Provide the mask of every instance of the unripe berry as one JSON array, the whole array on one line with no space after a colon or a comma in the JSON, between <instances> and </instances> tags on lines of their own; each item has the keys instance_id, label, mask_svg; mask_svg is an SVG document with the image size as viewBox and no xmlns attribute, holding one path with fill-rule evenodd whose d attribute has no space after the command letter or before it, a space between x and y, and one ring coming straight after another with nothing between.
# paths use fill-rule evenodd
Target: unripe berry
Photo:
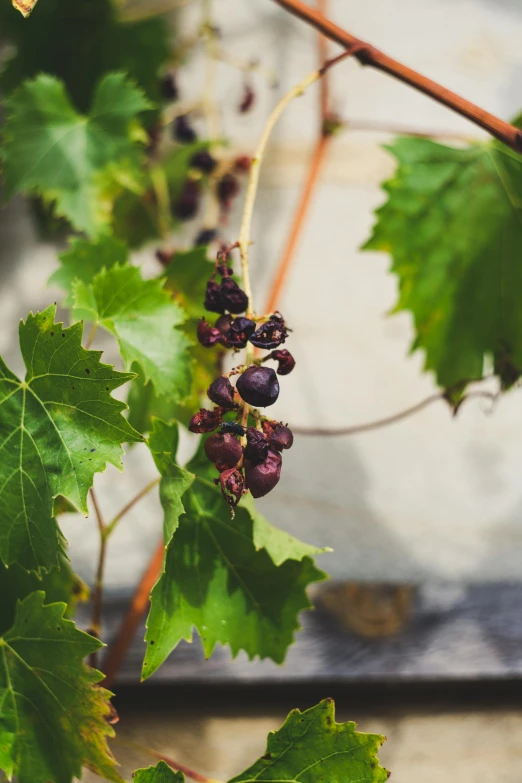
<instances>
[{"instance_id":1,"label":"unripe berry","mask_svg":"<svg viewBox=\"0 0 522 783\"><path fill-rule=\"evenodd\" d=\"M265 367L252 366L248 368L244 372L239 378L236 385L237 390L244 401L255 407L266 407L272 405L277 401L280 390L278 379L273 369Z\"/></svg>"}]
</instances>

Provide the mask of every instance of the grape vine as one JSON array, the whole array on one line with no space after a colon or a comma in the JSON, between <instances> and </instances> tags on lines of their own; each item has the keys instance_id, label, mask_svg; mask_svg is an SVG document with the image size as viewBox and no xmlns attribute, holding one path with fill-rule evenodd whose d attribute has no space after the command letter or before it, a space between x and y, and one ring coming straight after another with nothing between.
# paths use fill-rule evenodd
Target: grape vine
<instances>
[{"instance_id":1,"label":"grape vine","mask_svg":"<svg viewBox=\"0 0 522 783\"><path fill-rule=\"evenodd\" d=\"M522 247L522 138L520 117L508 124L403 65L329 21L326 0L311 7L298 0L275 0L278 5L318 30L320 65L286 93L268 116L257 149L230 152L216 101L217 63L224 62L238 70L237 114L248 115L257 101L252 72L274 81L261 62L240 62L220 47L218 3L199 0L200 24L186 40L171 28L168 15L173 3L148 3L139 8L110 0L0 0L0 36L8 45L0 69L4 121L0 149L6 197L26 195L39 231L61 247L50 282L62 290L69 325L58 320L56 303L24 318L19 329L19 347L26 374L20 378L0 359L0 652L0 771L22 783L72 783L85 766L109 781L123 781L109 745L118 719L106 688L115 678L144 613L148 610L142 678L152 677L182 640L191 642L196 630L207 658L218 645L281 665L300 628L300 613L312 607L307 590L327 577L314 560L325 550L303 542L269 523L254 505L280 482L284 453L294 446L294 435L345 436L393 424L441 400L455 416L466 401L478 397L494 403L519 382L522 371L522 277L518 261ZM412 313L416 332L413 350L420 350L441 391L398 413L362 425L304 428L265 414L277 402L286 376L300 369L287 346L292 331L278 307L328 145L335 134L356 126L333 113L327 72L348 57L393 76L470 120L494 138L486 144L467 139L456 149L419 134L402 134L388 148L398 163L393 177L383 185L388 198L363 249L389 253L399 284L398 308ZM321 81L319 133L303 190L264 312L256 309L250 271L252 225L261 168L274 125L291 103L316 81ZM333 703L329 699L305 711L293 711L279 730L270 734L265 755L230 781L385 781L388 774L376 760L382 736L357 733L353 723L336 724ZM106 653L102 655L107 554L115 530L134 506L157 491L163 511L163 535ZM110 464L121 470L123 449L132 445L150 451L157 473L110 519L95 489L95 477ZM87 516L99 529L99 553L92 593L74 573L59 519L64 512ZM218 783L146 747L141 750L159 764L134 773L140 783L183 783L184 775L202 783ZM200 96L184 96L183 66L199 50L205 55L206 80ZM91 601L91 624L83 631L72 620L78 601ZM191 460L181 459L180 432L201 435ZM118 369L102 361L101 344L117 354ZM329 60L327 38L343 46L344 52ZM233 207L243 197L241 225L234 226ZM180 248L188 226L193 235L192 247ZM496 382L498 390L483 389L485 380ZM126 403L112 394L125 387Z\"/></svg>"}]
</instances>

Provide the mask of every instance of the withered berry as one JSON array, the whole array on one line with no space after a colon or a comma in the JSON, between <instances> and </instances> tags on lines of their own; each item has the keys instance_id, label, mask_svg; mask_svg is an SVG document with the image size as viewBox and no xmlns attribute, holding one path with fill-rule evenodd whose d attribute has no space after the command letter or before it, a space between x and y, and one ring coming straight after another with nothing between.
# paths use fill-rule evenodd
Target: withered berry
<instances>
[{"instance_id":1,"label":"withered berry","mask_svg":"<svg viewBox=\"0 0 522 783\"><path fill-rule=\"evenodd\" d=\"M198 234L194 242L195 247L208 245L215 241L218 233L216 229L202 229Z\"/></svg>"},{"instance_id":2,"label":"withered berry","mask_svg":"<svg viewBox=\"0 0 522 783\"><path fill-rule=\"evenodd\" d=\"M240 113L247 113L253 106L255 102L255 93L251 85L246 84L244 89L244 93L239 108Z\"/></svg>"},{"instance_id":3,"label":"withered berry","mask_svg":"<svg viewBox=\"0 0 522 783\"><path fill-rule=\"evenodd\" d=\"M227 433L215 433L206 440L204 448L207 458L212 462L218 465L219 469L222 470L233 467L238 463L242 455L242 448L238 440L234 435Z\"/></svg>"},{"instance_id":4,"label":"withered berry","mask_svg":"<svg viewBox=\"0 0 522 783\"><path fill-rule=\"evenodd\" d=\"M280 350L276 350L267 356L266 359L272 359L278 362L277 374L282 375L287 375L292 372L296 363L294 358L290 352L284 348Z\"/></svg>"},{"instance_id":5,"label":"withered berry","mask_svg":"<svg viewBox=\"0 0 522 783\"><path fill-rule=\"evenodd\" d=\"M216 195L219 202L227 209L230 207L230 202L239 192L240 187L237 179L231 174L227 172L218 182L216 188Z\"/></svg>"},{"instance_id":6,"label":"withered berry","mask_svg":"<svg viewBox=\"0 0 522 783\"><path fill-rule=\"evenodd\" d=\"M200 344L205 347L211 347L219 343L222 338L221 332L216 328L211 326L205 319L201 319L198 324L197 331L197 338Z\"/></svg>"},{"instance_id":7,"label":"withered berry","mask_svg":"<svg viewBox=\"0 0 522 783\"><path fill-rule=\"evenodd\" d=\"M215 481L221 484L221 491L225 499L233 509L237 506L245 491L245 480L243 474L236 468L230 468L222 472L219 480Z\"/></svg>"},{"instance_id":8,"label":"withered berry","mask_svg":"<svg viewBox=\"0 0 522 783\"><path fill-rule=\"evenodd\" d=\"M278 399L280 388L277 376L272 368L252 366L246 369L240 376L237 382L236 387L242 399L249 404L255 407L265 407L274 404Z\"/></svg>"},{"instance_id":9,"label":"withered berry","mask_svg":"<svg viewBox=\"0 0 522 783\"><path fill-rule=\"evenodd\" d=\"M289 427L282 424L277 424L274 429L269 441L272 448L278 451L291 448L293 444L294 438L293 434Z\"/></svg>"},{"instance_id":10,"label":"withered berry","mask_svg":"<svg viewBox=\"0 0 522 783\"><path fill-rule=\"evenodd\" d=\"M167 73L161 80L160 85L160 91L163 98L168 101L176 101L179 96L179 91L176 80L175 75L171 73Z\"/></svg>"},{"instance_id":11,"label":"withered berry","mask_svg":"<svg viewBox=\"0 0 522 783\"><path fill-rule=\"evenodd\" d=\"M248 298L246 294L231 277L224 277L220 286L220 296L226 310L233 314L238 314L244 312L248 306Z\"/></svg>"},{"instance_id":12,"label":"withered berry","mask_svg":"<svg viewBox=\"0 0 522 783\"><path fill-rule=\"evenodd\" d=\"M172 204L173 215L181 220L188 220L194 217L198 210L200 202L201 190L199 182L189 178L186 179L179 196L176 201Z\"/></svg>"},{"instance_id":13,"label":"withered berry","mask_svg":"<svg viewBox=\"0 0 522 783\"><path fill-rule=\"evenodd\" d=\"M268 441L263 433L254 427L249 427L247 430L247 445L245 446L244 453L245 457L253 463L258 463L263 461L266 459L269 449L269 445Z\"/></svg>"},{"instance_id":14,"label":"withered berry","mask_svg":"<svg viewBox=\"0 0 522 783\"><path fill-rule=\"evenodd\" d=\"M226 346L231 348L240 349L245 347L251 334L255 331L255 322L245 317L241 316L232 321L225 336L224 342Z\"/></svg>"},{"instance_id":15,"label":"withered berry","mask_svg":"<svg viewBox=\"0 0 522 783\"><path fill-rule=\"evenodd\" d=\"M190 165L193 167L206 174L211 174L217 166L217 161L208 151L204 150L197 153L191 158Z\"/></svg>"},{"instance_id":16,"label":"withered berry","mask_svg":"<svg viewBox=\"0 0 522 783\"><path fill-rule=\"evenodd\" d=\"M256 464L245 461L245 474L247 487L254 498L259 498L268 494L279 482L281 473L282 459L280 454L275 451L269 450L267 456L263 462Z\"/></svg>"},{"instance_id":17,"label":"withered berry","mask_svg":"<svg viewBox=\"0 0 522 783\"><path fill-rule=\"evenodd\" d=\"M193 416L189 424L188 430L194 433L201 434L211 432L221 425L222 419L222 413L221 409L217 408L213 410L202 409Z\"/></svg>"},{"instance_id":18,"label":"withered berry","mask_svg":"<svg viewBox=\"0 0 522 783\"><path fill-rule=\"evenodd\" d=\"M176 141L183 144L187 144L194 143L197 139L197 135L190 123L188 115L180 115L175 118L173 125L173 135Z\"/></svg>"},{"instance_id":19,"label":"withered berry","mask_svg":"<svg viewBox=\"0 0 522 783\"><path fill-rule=\"evenodd\" d=\"M225 307L221 293L221 288L214 280L208 280L206 288L206 292L204 304L205 309L211 312L224 313Z\"/></svg>"},{"instance_id":20,"label":"withered berry","mask_svg":"<svg viewBox=\"0 0 522 783\"><path fill-rule=\"evenodd\" d=\"M223 408L228 409L235 407L234 396L234 388L227 377L223 376L213 381L207 391L208 398L217 405Z\"/></svg>"},{"instance_id":21,"label":"withered berry","mask_svg":"<svg viewBox=\"0 0 522 783\"><path fill-rule=\"evenodd\" d=\"M281 317L273 316L268 320L251 336L250 341L254 346L270 350L276 348L282 343L284 343L288 335L284 320Z\"/></svg>"}]
</instances>

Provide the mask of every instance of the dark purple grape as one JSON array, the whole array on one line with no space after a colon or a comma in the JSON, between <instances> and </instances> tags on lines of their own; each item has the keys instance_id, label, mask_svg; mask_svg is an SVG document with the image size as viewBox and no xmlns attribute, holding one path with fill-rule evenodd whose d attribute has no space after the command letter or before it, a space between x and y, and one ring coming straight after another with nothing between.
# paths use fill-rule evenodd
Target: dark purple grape
<instances>
[{"instance_id":1,"label":"dark purple grape","mask_svg":"<svg viewBox=\"0 0 522 783\"><path fill-rule=\"evenodd\" d=\"M234 320L232 316L228 314L224 314L219 317L214 324L215 328L219 330L222 336L226 336Z\"/></svg>"},{"instance_id":2,"label":"dark purple grape","mask_svg":"<svg viewBox=\"0 0 522 783\"><path fill-rule=\"evenodd\" d=\"M241 316L233 320L224 338L224 342L227 347L231 347L237 349L245 348L251 334L255 331L255 322L245 317Z\"/></svg>"},{"instance_id":3,"label":"dark purple grape","mask_svg":"<svg viewBox=\"0 0 522 783\"><path fill-rule=\"evenodd\" d=\"M221 342L222 338L221 332L203 319L201 319L198 324L197 331L197 338L200 344L205 347L211 347Z\"/></svg>"},{"instance_id":4,"label":"dark purple grape","mask_svg":"<svg viewBox=\"0 0 522 783\"><path fill-rule=\"evenodd\" d=\"M266 367L261 367L253 366L248 368L239 376L236 386L237 390L244 401L255 407L266 407L275 403L279 397L280 387L276 374L273 369Z\"/></svg>"},{"instance_id":5,"label":"dark purple grape","mask_svg":"<svg viewBox=\"0 0 522 783\"><path fill-rule=\"evenodd\" d=\"M168 73L161 79L160 84L160 91L163 98L168 101L174 101L178 100L179 96L179 91L175 75L172 73Z\"/></svg>"},{"instance_id":6,"label":"dark purple grape","mask_svg":"<svg viewBox=\"0 0 522 783\"><path fill-rule=\"evenodd\" d=\"M245 470L246 484L251 493L254 498L259 498L264 496L274 489L280 480L282 461L281 455L275 451L269 450L266 458L262 463L255 464L245 461Z\"/></svg>"},{"instance_id":7,"label":"dark purple grape","mask_svg":"<svg viewBox=\"0 0 522 783\"><path fill-rule=\"evenodd\" d=\"M205 174L211 174L217 166L217 161L206 149L197 153L191 158L190 165Z\"/></svg>"},{"instance_id":8,"label":"dark purple grape","mask_svg":"<svg viewBox=\"0 0 522 783\"><path fill-rule=\"evenodd\" d=\"M254 427L249 427L247 430L247 445L245 446L244 453L245 457L253 463L258 463L264 461L267 456L269 448L269 444L263 432L259 431Z\"/></svg>"},{"instance_id":9,"label":"dark purple grape","mask_svg":"<svg viewBox=\"0 0 522 783\"><path fill-rule=\"evenodd\" d=\"M206 288L206 292L204 304L205 309L211 312L224 313L226 308L221 295L221 288L214 280L208 280Z\"/></svg>"},{"instance_id":10,"label":"dark purple grape","mask_svg":"<svg viewBox=\"0 0 522 783\"><path fill-rule=\"evenodd\" d=\"M188 115L180 115L175 118L173 125L173 135L176 141L183 144L189 144L194 143L197 139L197 135L190 123Z\"/></svg>"},{"instance_id":11,"label":"dark purple grape","mask_svg":"<svg viewBox=\"0 0 522 783\"><path fill-rule=\"evenodd\" d=\"M188 427L189 431L194 433L201 434L211 432L221 425L222 419L222 412L219 408L212 410L202 409L193 416Z\"/></svg>"},{"instance_id":12,"label":"dark purple grape","mask_svg":"<svg viewBox=\"0 0 522 783\"><path fill-rule=\"evenodd\" d=\"M255 102L255 93L251 85L246 84L244 90L244 94L241 102L238 108L240 113L247 113L253 106Z\"/></svg>"},{"instance_id":13,"label":"dark purple grape","mask_svg":"<svg viewBox=\"0 0 522 783\"><path fill-rule=\"evenodd\" d=\"M245 491L245 480L243 474L236 468L232 468L223 471L220 476L219 480L215 481L221 485L221 491L225 499L233 509L237 506Z\"/></svg>"},{"instance_id":14,"label":"dark purple grape","mask_svg":"<svg viewBox=\"0 0 522 783\"><path fill-rule=\"evenodd\" d=\"M269 440L273 434L275 428L279 423L276 421L266 419L262 421L262 425L263 431L267 439Z\"/></svg>"},{"instance_id":15,"label":"dark purple grape","mask_svg":"<svg viewBox=\"0 0 522 783\"><path fill-rule=\"evenodd\" d=\"M220 287L220 295L226 310L233 314L238 314L244 312L248 306L248 298L246 294L231 277L227 277L222 280Z\"/></svg>"},{"instance_id":16,"label":"dark purple grape","mask_svg":"<svg viewBox=\"0 0 522 783\"><path fill-rule=\"evenodd\" d=\"M226 173L218 182L216 188L216 195L218 200L224 207L228 209L231 201L239 192L240 187L238 181L235 176L230 173Z\"/></svg>"},{"instance_id":17,"label":"dark purple grape","mask_svg":"<svg viewBox=\"0 0 522 783\"><path fill-rule=\"evenodd\" d=\"M229 409L236 407L234 400L234 388L227 377L223 376L213 381L207 391L207 394L210 400L222 408Z\"/></svg>"},{"instance_id":18,"label":"dark purple grape","mask_svg":"<svg viewBox=\"0 0 522 783\"><path fill-rule=\"evenodd\" d=\"M220 472L224 470L235 466L241 458L243 451L241 445L238 440L234 435L227 433L215 433L206 440L204 447L207 458L212 462L219 465Z\"/></svg>"},{"instance_id":19,"label":"dark purple grape","mask_svg":"<svg viewBox=\"0 0 522 783\"><path fill-rule=\"evenodd\" d=\"M287 375L292 372L296 363L294 358L290 352L284 349L274 351L265 358L268 359L272 359L278 362L277 374L282 375Z\"/></svg>"},{"instance_id":20,"label":"dark purple grape","mask_svg":"<svg viewBox=\"0 0 522 783\"><path fill-rule=\"evenodd\" d=\"M284 343L288 335L284 320L281 318L273 316L268 320L251 336L250 341L254 346L270 350L276 348L282 343Z\"/></svg>"},{"instance_id":21,"label":"dark purple grape","mask_svg":"<svg viewBox=\"0 0 522 783\"><path fill-rule=\"evenodd\" d=\"M290 428L282 424L277 424L274 429L269 441L272 448L278 451L291 448L294 441L294 437Z\"/></svg>"},{"instance_id":22,"label":"dark purple grape","mask_svg":"<svg viewBox=\"0 0 522 783\"><path fill-rule=\"evenodd\" d=\"M201 246L205 246L211 244L216 239L218 234L217 229L202 229L198 234L194 242L195 247Z\"/></svg>"},{"instance_id":23,"label":"dark purple grape","mask_svg":"<svg viewBox=\"0 0 522 783\"><path fill-rule=\"evenodd\" d=\"M172 205L173 215L181 220L188 220L194 217L197 213L199 207L201 194L201 188L199 182L189 178L185 182L178 198Z\"/></svg>"}]
</instances>

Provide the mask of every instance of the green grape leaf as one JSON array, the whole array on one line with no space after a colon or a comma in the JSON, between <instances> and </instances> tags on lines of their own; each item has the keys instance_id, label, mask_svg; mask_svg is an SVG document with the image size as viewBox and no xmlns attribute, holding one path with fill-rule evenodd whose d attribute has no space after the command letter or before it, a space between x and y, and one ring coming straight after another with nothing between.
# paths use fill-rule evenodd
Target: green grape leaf
<instances>
[{"instance_id":1,"label":"green grape leaf","mask_svg":"<svg viewBox=\"0 0 522 783\"><path fill-rule=\"evenodd\" d=\"M206 285L211 275L215 270L215 263L207 259L207 247L198 247L188 251L177 251L174 255L165 272L166 286L176 300L193 319L208 318L210 313L203 307L206 293ZM196 322L193 328L198 328Z\"/></svg>"},{"instance_id":2,"label":"green grape leaf","mask_svg":"<svg viewBox=\"0 0 522 783\"><path fill-rule=\"evenodd\" d=\"M335 708L333 700L328 699L305 711L293 710L279 730L269 734L266 752L259 760L241 774L233 778L229 783L313 783L324 781L328 783L384 783L390 774L378 764L377 751L385 740L384 736L355 732L356 724L352 722L339 724L335 722Z\"/></svg>"},{"instance_id":3,"label":"green grape leaf","mask_svg":"<svg viewBox=\"0 0 522 783\"><path fill-rule=\"evenodd\" d=\"M72 307L74 303L72 293L73 281L79 280L86 284L90 284L97 273L104 269L109 269L117 264L125 264L128 260L129 252L125 243L111 235L105 235L95 241L91 241L77 237L71 239L68 250L59 254L60 268L53 273L49 280L49 284L58 286L68 293L64 303L67 307Z\"/></svg>"},{"instance_id":4,"label":"green grape leaf","mask_svg":"<svg viewBox=\"0 0 522 783\"><path fill-rule=\"evenodd\" d=\"M55 203L56 213L68 219L75 228L95 237L107 230L111 220L112 205L117 194L126 188L139 190L143 152L136 121L138 114L149 106L142 92L121 73L112 73L105 76L97 87L89 116L79 115L70 102L62 82L44 74L22 84L5 102L7 118L4 127L4 142L1 149L7 198L19 192L38 194Z\"/></svg>"},{"instance_id":5,"label":"green grape leaf","mask_svg":"<svg viewBox=\"0 0 522 783\"><path fill-rule=\"evenodd\" d=\"M15 773L18 783L70 783L73 777L81 778L81 766L86 766L108 780L121 783L122 779L116 770L116 764L107 746L107 738L115 735L110 723L112 713L109 698L111 694L97 685L104 675L83 663L83 658L103 646L98 640L78 630L72 621L64 619L65 605L60 603L44 605L45 593L38 591L31 594L18 604L14 625L0 640L0 766L10 779Z\"/></svg>"},{"instance_id":6,"label":"green grape leaf","mask_svg":"<svg viewBox=\"0 0 522 783\"><path fill-rule=\"evenodd\" d=\"M87 494L96 473L104 470L108 462L121 469L122 443L142 440L121 414L125 404L113 398L111 392L132 378L133 374L116 372L111 366L100 363L100 351L86 351L81 345L83 326L79 323L65 329L61 323L54 323L55 305L40 313L29 315L19 330L21 352L27 369L25 381L18 379L0 358L0 558L7 565L17 562L28 570L48 570L58 565L63 544L53 513L53 498L62 495L87 514Z\"/></svg>"},{"instance_id":7,"label":"green grape leaf","mask_svg":"<svg viewBox=\"0 0 522 783\"><path fill-rule=\"evenodd\" d=\"M398 161L396 173L384 186L389 199L377 212L377 222L365 249L384 251L392 255L392 271L398 276L400 293L396 311L411 311L417 333L411 350L424 349L425 369L433 371L440 386L450 389L459 386L462 392L468 381L483 377L485 360L491 359L504 387L512 385L522 372L522 264L522 157L497 142L476 145L466 149L451 148L425 139L399 138L388 148Z\"/></svg>"},{"instance_id":8,"label":"green grape leaf","mask_svg":"<svg viewBox=\"0 0 522 783\"><path fill-rule=\"evenodd\" d=\"M92 102L97 83L109 71L120 70L128 74L154 103L161 101L159 73L172 56L170 24L164 15L133 23L118 21L118 6L111 0L47 0L38 4L29 20L24 20L16 13L7 0L0 1L0 28L3 38L14 44L14 52L5 59L0 77L0 86L6 95L27 79L43 72L62 79L73 103L80 112L87 112ZM33 0L17 0L21 6L34 6Z\"/></svg>"},{"instance_id":9,"label":"green grape leaf","mask_svg":"<svg viewBox=\"0 0 522 783\"><path fill-rule=\"evenodd\" d=\"M37 0L26 0L23 3L22 0L12 0L12 4L14 8L20 12L25 19L30 15L36 4Z\"/></svg>"},{"instance_id":10,"label":"green grape leaf","mask_svg":"<svg viewBox=\"0 0 522 783\"><path fill-rule=\"evenodd\" d=\"M89 599L89 591L87 585L75 574L65 556L61 554L59 566L39 578L34 572L28 572L16 563L7 568L0 563L0 594L2 598L0 605L0 636L13 625L17 602L36 590L44 590L47 603L60 602L66 604L66 617L73 617L78 603Z\"/></svg>"},{"instance_id":11,"label":"green grape leaf","mask_svg":"<svg viewBox=\"0 0 522 783\"><path fill-rule=\"evenodd\" d=\"M145 382L151 381L157 393L176 401L186 397L190 389L190 367L187 349L190 344L180 327L185 321L185 313L171 298L162 280L144 280L138 268L127 264L104 269L94 277L90 285L78 280L73 283L74 316L97 322L116 337L127 368L138 364Z\"/></svg>"},{"instance_id":12,"label":"green grape leaf","mask_svg":"<svg viewBox=\"0 0 522 783\"><path fill-rule=\"evenodd\" d=\"M169 421L175 419L187 426L195 411L198 410L209 386L219 372L220 348L205 348L197 343L190 346L188 350L190 358L190 387L187 398L177 402L164 396L157 395L151 382L146 384L140 376L131 383L128 400L129 414L128 419L132 426L141 433L149 432L152 426L153 417ZM197 321L189 320L183 325L183 331L189 340L193 339L197 328Z\"/></svg>"},{"instance_id":13,"label":"green grape leaf","mask_svg":"<svg viewBox=\"0 0 522 783\"><path fill-rule=\"evenodd\" d=\"M248 509L240 506L233 521L228 506L213 483L176 465L177 427L157 421L148 443L162 477L159 495L165 512L164 537L167 546L163 574L151 593L151 608L147 625L147 649L143 667L143 678L149 677L159 667L182 639L191 641L194 626L199 631L206 656L210 656L217 643L228 644L234 656L242 649L252 658L256 656L282 663L299 625L298 612L311 607L306 592L307 585L325 579L325 574L317 569L309 556L295 561L293 550L278 567L265 549L257 550L254 541L254 522Z\"/></svg>"},{"instance_id":14,"label":"green grape leaf","mask_svg":"<svg viewBox=\"0 0 522 783\"><path fill-rule=\"evenodd\" d=\"M150 767L146 769L138 769L133 775L133 779L134 783L184 783L185 778L182 772L175 771L163 761L161 761L154 767Z\"/></svg>"}]
</instances>

